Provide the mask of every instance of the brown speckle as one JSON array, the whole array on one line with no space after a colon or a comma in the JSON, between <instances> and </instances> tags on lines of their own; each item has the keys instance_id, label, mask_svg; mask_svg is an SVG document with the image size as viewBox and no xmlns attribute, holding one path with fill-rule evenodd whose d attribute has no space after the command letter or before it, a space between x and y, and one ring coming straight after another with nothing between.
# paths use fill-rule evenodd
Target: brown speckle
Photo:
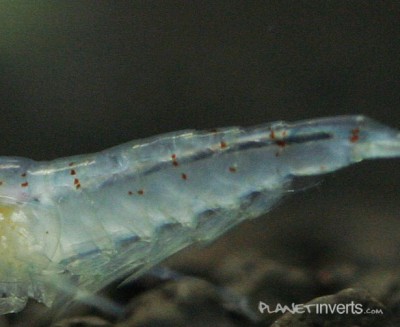
<instances>
[{"instance_id":1,"label":"brown speckle","mask_svg":"<svg viewBox=\"0 0 400 327\"><path fill-rule=\"evenodd\" d=\"M359 132L360 132L359 128L356 128L351 131L350 142L354 143L358 141L359 139Z\"/></svg>"},{"instance_id":2,"label":"brown speckle","mask_svg":"<svg viewBox=\"0 0 400 327\"><path fill-rule=\"evenodd\" d=\"M270 129L270 139L275 139L275 135L274 130Z\"/></svg>"},{"instance_id":3,"label":"brown speckle","mask_svg":"<svg viewBox=\"0 0 400 327\"><path fill-rule=\"evenodd\" d=\"M274 142L277 144L275 145L278 145L280 147L285 147L286 146L286 142L283 140L278 140Z\"/></svg>"},{"instance_id":4,"label":"brown speckle","mask_svg":"<svg viewBox=\"0 0 400 327\"><path fill-rule=\"evenodd\" d=\"M177 160L175 159L177 158L176 154L173 154L171 155L172 161L173 166L177 167L179 164Z\"/></svg>"}]
</instances>

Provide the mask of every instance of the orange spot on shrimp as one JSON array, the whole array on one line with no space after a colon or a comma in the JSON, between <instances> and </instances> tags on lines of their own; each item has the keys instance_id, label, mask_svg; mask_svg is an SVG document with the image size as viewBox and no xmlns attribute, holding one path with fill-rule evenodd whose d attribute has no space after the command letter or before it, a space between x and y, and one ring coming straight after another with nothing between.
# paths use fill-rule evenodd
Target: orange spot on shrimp
<instances>
[{"instance_id":1,"label":"orange spot on shrimp","mask_svg":"<svg viewBox=\"0 0 400 327\"><path fill-rule=\"evenodd\" d=\"M0 186L3 185L3 181L0 181Z\"/></svg>"},{"instance_id":2,"label":"orange spot on shrimp","mask_svg":"<svg viewBox=\"0 0 400 327\"><path fill-rule=\"evenodd\" d=\"M270 129L270 136L269 134L270 138L271 139L275 139L275 133L273 129Z\"/></svg>"},{"instance_id":3,"label":"orange spot on shrimp","mask_svg":"<svg viewBox=\"0 0 400 327\"><path fill-rule=\"evenodd\" d=\"M71 175L76 175L76 171L73 169L71 169L70 172Z\"/></svg>"},{"instance_id":4,"label":"orange spot on shrimp","mask_svg":"<svg viewBox=\"0 0 400 327\"><path fill-rule=\"evenodd\" d=\"M183 180L187 180L188 176L184 173L183 174L182 172L181 177Z\"/></svg>"},{"instance_id":5,"label":"orange spot on shrimp","mask_svg":"<svg viewBox=\"0 0 400 327\"><path fill-rule=\"evenodd\" d=\"M28 182L23 182L25 183L21 183L21 187L27 187L28 186Z\"/></svg>"},{"instance_id":6,"label":"orange spot on shrimp","mask_svg":"<svg viewBox=\"0 0 400 327\"><path fill-rule=\"evenodd\" d=\"M76 185L76 189L79 189L81 186L81 184L79 183L77 184Z\"/></svg>"},{"instance_id":7,"label":"orange spot on shrimp","mask_svg":"<svg viewBox=\"0 0 400 327\"><path fill-rule=\"evenodd\" d=\"M26 172L25 172L21 174L21 177L26 177L27 176Z\"/></svg>"},{"instance_id":8,"label":"orange spot on shrimp","mask_svg":"<svg viewBox=\"0 0 400 327\"><path fill-rule=\"evenodd\" d=\"M220 144L221 149L223 149L227 147L227 143L223 141L221 141Z\"/></svg>"},{"instance_id":9,"label":"orange spot on shrimp","mask_svg":"<svg viewBox=\"0 0 400 327\"><path fill-rule=\"evenodd\" d=\"M80 183L78 178L75 178L74 181L74 185L76 185Z\"/></svg>"},{"instance_id":10,"label":"orange spot on shrimp","mask_svg":"<svg viewBox=\"0 0 400 327\"><path fill-rule=\"evenodd\" d=\"M359 128L355 128L351 131L350 142L354 143L358 141L359 139L359 134L360 130Z\"/></svg>"},{"instance_id":11,"label":"orange spot on shrimp","mask_svg":"<svg viewBox=\"0 0 400 327\"><path fill-rule=\"evenodd\" d=\"M129 196L130 195L133 195L133 192L132 191L128 191Z\"/></svg>"},{"instance_id":12,"label":"orange spot on shrimp","mask_svg":"<svg viewBox=\"0 0 400 327\"><path fill-rule=\"evenodd\" d=\"M236 167L231 166L230 168L229 166L229 170L231 173L235 173L237 171Z\"/></svg>"},{"instance_id":13,"label":"orange spot on shrimp","mask_svg":"<svg viewBox=\"0 0 400 327\"><path fill-rule=\"evenodd\" d=\"M141 189L136 192L140 195L143 195L144 194L144 190L142 189Z\"/></svg>"}]
</instances>

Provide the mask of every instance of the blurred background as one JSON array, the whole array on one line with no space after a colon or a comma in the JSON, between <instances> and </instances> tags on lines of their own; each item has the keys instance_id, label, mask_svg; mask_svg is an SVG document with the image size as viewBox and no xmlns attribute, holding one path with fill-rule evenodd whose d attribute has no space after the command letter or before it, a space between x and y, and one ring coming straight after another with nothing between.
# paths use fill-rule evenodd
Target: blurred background
<instances>
[{"instance_id":1,"label":"blurred background","mask_svg":"<svg viewBox=\"0 0 400 327\"><path fill-rule=\"evenodd\" d=\"M400 3L395 1L181 1L0 1L0 155L26 156L38 160L48 160L58 157L97 151L130 140L186 128L204 129L232 125L245 126L278 120L292 121L323 116L350 114L363 114L400 129ZM319 266L331 261L354 261L364 264L395 266L399 260L400 240L400 159L365 162L330 175L317 187L291 196L264 218L247 222L207 248L191 250L177 256L171 264L175 266L186 264L214 266L224 256L233 251L246 251L254 248L266 255L296 265Z\"/></svg>"}]
</instances>

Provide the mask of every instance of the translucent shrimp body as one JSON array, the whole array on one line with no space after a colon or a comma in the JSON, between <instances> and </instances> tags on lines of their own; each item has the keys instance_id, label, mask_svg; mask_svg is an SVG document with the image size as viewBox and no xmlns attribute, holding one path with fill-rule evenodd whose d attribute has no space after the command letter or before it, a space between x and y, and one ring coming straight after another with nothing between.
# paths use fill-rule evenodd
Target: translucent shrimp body
<instances>
[{"instance_id":1,"label":"translucent shrimp body","mask_svg":"<svg viewBox=\"0 0 400 327\"><path fill-rule=\"evenodd\" d=\"M344 116L302 121L291 124L280 122L248 128L235 127L201 132L183 131L124 144L98 153L59 159L48 162L37 162L22 158L0 157L0 290L4 296L0 300L0 314L22 310L29 296L51 307L57 295L70 285L88 293L94 293L116 279L128 276L139 276L167 257L197 241L211 241L243 220L256 217L268 211L287 191L292 189L291 182L296 177L324 174L368 158L400 157L400 141L399 132L362 116Z\"/></svg>"}]
</instances>

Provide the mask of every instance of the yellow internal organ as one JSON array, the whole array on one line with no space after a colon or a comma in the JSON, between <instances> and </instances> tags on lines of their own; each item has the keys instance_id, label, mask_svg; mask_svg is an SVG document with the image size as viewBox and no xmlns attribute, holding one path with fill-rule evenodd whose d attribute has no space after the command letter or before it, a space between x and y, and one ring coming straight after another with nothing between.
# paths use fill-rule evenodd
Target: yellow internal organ
<instances>
[{"instance_id":1,"label":"yellow internal organ","mask_svg":"<svg viewBox=\"0 0 400 327\"><path fill-rule=\"evenodd\" d=\"M2 281L15 281L26 276L26 261L21 260L21 255L26 257L27 253L23 253L24 246L27 242L26 235L26 229L24 226L24 215L17 207L11 206L0 206L0 277Z\"/></svg>"}]
</instances>

